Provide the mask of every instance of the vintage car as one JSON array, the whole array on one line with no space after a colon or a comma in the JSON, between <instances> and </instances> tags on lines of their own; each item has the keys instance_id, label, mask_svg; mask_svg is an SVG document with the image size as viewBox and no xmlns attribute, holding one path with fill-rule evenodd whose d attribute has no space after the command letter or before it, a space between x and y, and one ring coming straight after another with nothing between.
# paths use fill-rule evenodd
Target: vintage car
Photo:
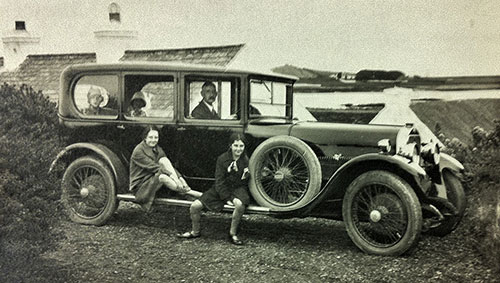
<instances>
[{"instance_id":1,"label":"vintage car","mask_svg":"<svg viewBox=\"0 0 500 283\"><path fill-rule=\"evenodd\" d=\"M60 122L72 132L69 144L55 159L51 167L62 169L62 201L72 220L82 224L102 225L112 216L120 201L135 201L135 196L129 192L129 161L132 150L141 140L140 134L146 124L160 127L160 145L191 186L204 192L214 183L216 157L227 150L228 137L234 132L243 133L249 142L248 151L251 177L249 188L253 203L247 208L246 213L259 213L281 218L314 216L344 221L349 236L360 249L368 253L382 255L400 255L414 246L422 232L443 236L454 230L463 216L466 205L464 191L459 177L464 168L457 160L442 152L435 142L422 143L420 133L411 125L371 125L328 123L297 120L294 107L293 88L296 78L284 76L213 67L160 63L85 64L69 66L62 72L58 110ZM192 117L191 112L201 99L200 90L206 80L215 83L218 96L214 106L221 119L199 119ZM188 207L192 202L171 191L165 190L158 194L155 203ZM132 97L139 90L146 100L143 116L132 115L130 111ZM95 97L92 93L100 93L101 97L95 101ZM233 207L226 204L225 211L231 211Z\"/></svg>"}]
</instances>

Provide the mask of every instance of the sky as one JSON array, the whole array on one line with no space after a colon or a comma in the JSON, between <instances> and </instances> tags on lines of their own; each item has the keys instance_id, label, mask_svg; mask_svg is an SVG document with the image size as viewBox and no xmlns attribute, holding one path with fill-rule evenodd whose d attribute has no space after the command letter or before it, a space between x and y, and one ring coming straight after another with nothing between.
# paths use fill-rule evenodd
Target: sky
<instances>
[{"instance_id":1,"label":"sky","mask_svg":"<svg viewBox=\"0 0 500 283\"><path fill-rule=\"evenodd\" d=\"M94 31L105 29L108 22L108 5L112 2L118 3L121 9L122 28L136 30L140 33L134 49L153 49L182 48L238 44L244 43L245 47L234 62L234 66L255 70L266 70L286 64L307 68L340 72L357 72L363 69L398 70L410 75L433 76L484 75L500 75L500 3L494 0L428 0L401 1L397 0L356 0L350 1L324 0L216 0L117 0L113 1L96 0L46 0L42 1L20 0L0 0L0 31L3 37L13 32L15 20L24 20L31 35L40 37L41 54L59 53L94 52Z\"/></svg>"}]
</instances>

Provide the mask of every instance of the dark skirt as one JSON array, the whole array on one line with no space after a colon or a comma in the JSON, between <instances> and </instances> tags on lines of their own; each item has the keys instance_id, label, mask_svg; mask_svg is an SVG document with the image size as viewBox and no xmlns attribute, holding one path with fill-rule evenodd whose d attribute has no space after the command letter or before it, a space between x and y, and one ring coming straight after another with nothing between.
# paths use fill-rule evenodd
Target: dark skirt
<instances>
[{"instance_id":1,"label":"dark skirt","mask_svg":"<svg viewBox=\"0 0 500 283\"><path fill-rule=\"evenodd\" d=\"M235 198L239 199L246 207L250 202L250 198L246 187L239 187L233 190L233 191L229 197L223 200L213 186L212 188L205 192L203 194L199 199L202 203L208 210L217 212L222 211L224 206L228 202L226 201L231 201Z\"/></svg>"},{"instance_id":2,"label":"dark skirt","mask_svg":"<svg viewBox=\"0 0 500 283\"><path fill-rule=\"evenodd\" d=\"M149 201L155 197L156 192L163 184L159 181L159 177L160 173L158 173L148 178L145 178L142 183L136 186L132 192L135 195L137 204L138 203L145 203Z\"/></svg>"}]
</instances>

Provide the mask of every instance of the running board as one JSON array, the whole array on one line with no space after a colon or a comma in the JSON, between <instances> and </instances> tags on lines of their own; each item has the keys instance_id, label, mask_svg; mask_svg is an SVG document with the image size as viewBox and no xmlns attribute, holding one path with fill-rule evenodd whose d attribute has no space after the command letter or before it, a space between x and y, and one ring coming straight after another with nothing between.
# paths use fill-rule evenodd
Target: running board
<instances>
[{"instance_id":1,"label":"running board","mask_svg":"<svg viewBox=\"0 0 500 283\"><path fill-rule=\"evenodd\" d=\"M157 198L154 200L154 204L171 205L175 206L190 207L193 201L167 198ZM245 211L246 214L267 214L265 215L272 214L269 208L258 206L252 205L248 205ZM135 202L135 196L131 194L117 194L116 196L118 200L121 200ZM226 211L231 212L234 210L234 206L232 205L225 204L223 210Z\"/></svg>"}]
</instances>

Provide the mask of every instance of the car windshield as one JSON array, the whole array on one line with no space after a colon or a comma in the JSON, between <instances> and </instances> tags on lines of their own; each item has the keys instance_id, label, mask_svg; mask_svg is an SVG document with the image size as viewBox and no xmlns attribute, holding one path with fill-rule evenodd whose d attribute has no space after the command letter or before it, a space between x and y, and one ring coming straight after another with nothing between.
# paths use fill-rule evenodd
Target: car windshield
<instances>
[{"instance_id":1,"label":"car windshield","mask_svg":"<svg viewBox=\"0 0 500 283\"><path fill-rule=\"evenodd\" d=\"M292 84L267 80L251 79L250 82L250 118L263 117L261 116L271 117L290 118L291 112Z\"/></svg>"}]
</instances>

